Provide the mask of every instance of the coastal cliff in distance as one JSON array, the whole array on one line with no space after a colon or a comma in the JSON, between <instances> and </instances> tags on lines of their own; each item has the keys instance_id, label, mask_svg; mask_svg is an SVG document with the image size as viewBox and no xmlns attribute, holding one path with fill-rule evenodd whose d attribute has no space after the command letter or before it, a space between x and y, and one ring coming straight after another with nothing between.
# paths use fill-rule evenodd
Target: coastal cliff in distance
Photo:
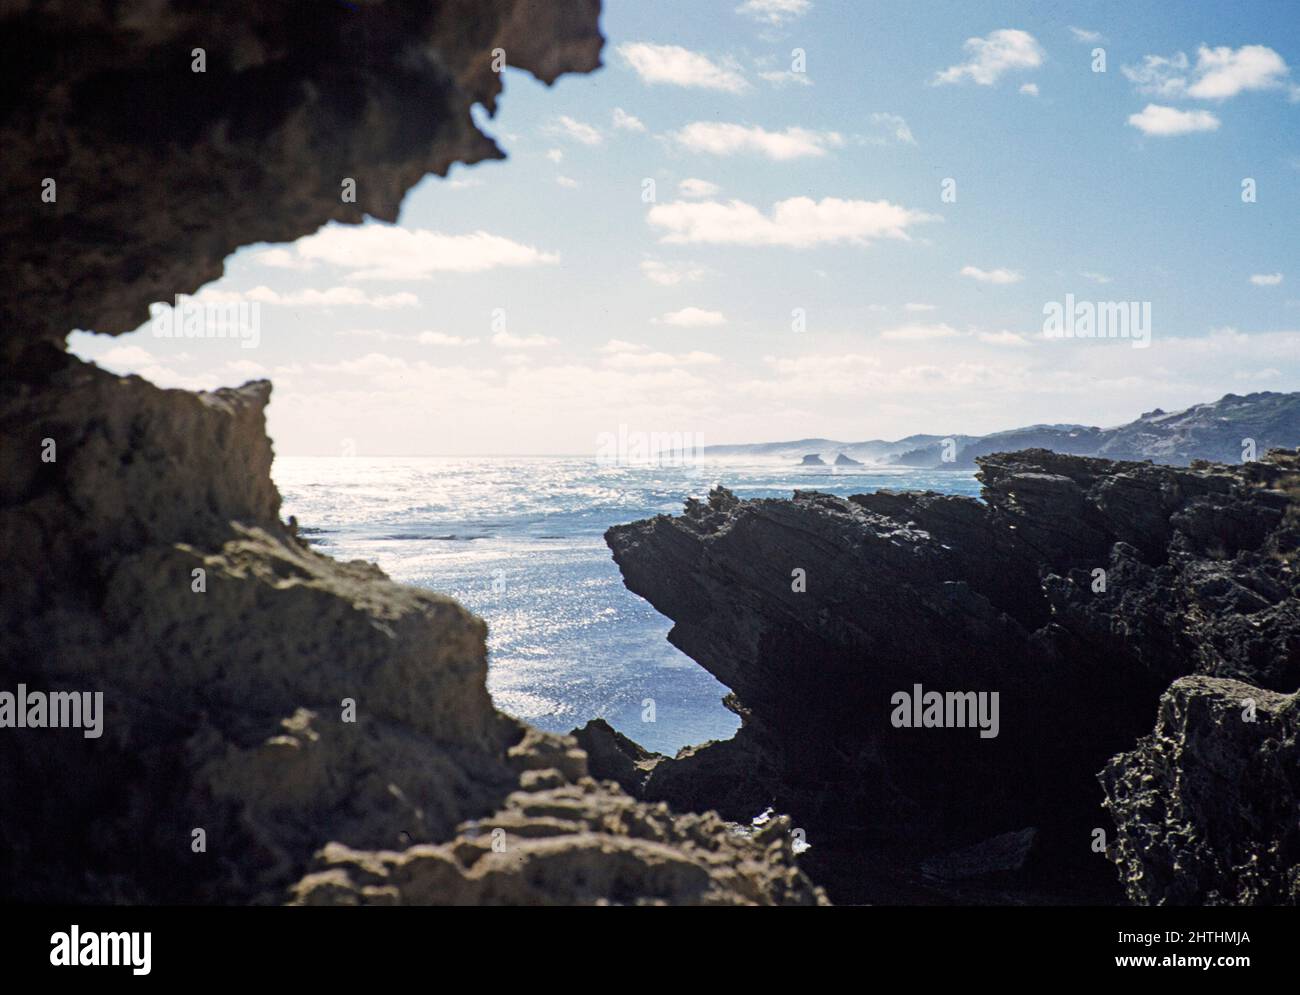
<instances>
[{"instance_id":1,"label":"coastal cliff in distance","mask_svg":"<svg viewBox=\"0 0 1300 995\"><path fill-rule=\"evenodd\" d=\"M842 442L826 439L806 439L785 443L707 446L704 451L707 456L797 459L810 453L822 455L828 463L838 452L870 464L925 468L974 469L979 456L1035 448L1047 449L1064 454L1185 466L1198 459L1234 463L1251 456L1243 451L1252 443L1254 453L1300 444L1300 393L1257 392L1242 396L1233 394L1179 411L1167 412L1157 408L1122 426L1107 428L1071 424L1035 425L979 436L957 433L948 436L916 435L893 441Z\"/></svg>"},{"instance_id":2,"label":"coastal cliff in distance","mask_svg":"<svg viewBox=\"0 0 1300 995\"><path fill-rule=\"evenodd\" d=\"M605 536L628 587L675 622L668 639L732 690L725 702L744 722L735 738L659 758L593 724L577 733L596 771L643 798L746 820L769 808L789 816L812 847L800 861L837 902L1099 902L1257 904L1300 902L1300 783L1295 778L1300 707L1300 453L1276 450L1259 462L1177 468L1029 451L979 457L982 500L945 494L880 492L843 498L801 490L790 500L742 500L720 487L683 513L614 527ZM929 692L997 703L989 726L914 722L895 702Z\"/></svg>"}]
</instances>

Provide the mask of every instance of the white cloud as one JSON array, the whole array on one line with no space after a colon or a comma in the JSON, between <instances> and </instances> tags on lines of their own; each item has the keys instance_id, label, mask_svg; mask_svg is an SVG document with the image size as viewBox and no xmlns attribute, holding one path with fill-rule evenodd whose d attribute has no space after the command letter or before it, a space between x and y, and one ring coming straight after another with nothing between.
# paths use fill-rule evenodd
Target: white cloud
<instances>
[{"instance_id":1,"label":"white cloud","mask_svg":"<svg viewBox=\"0 0 1300 995\"><path fill-rule=\"evenodd\" d=\"M880 339L892 341L924 341L960 337L965 334L945 323L934 324L910 324L886 330L880 333Z\"/></svg>"},{"instance_id":2,"label":"white cloud","mask_svg":"<svg viewBox=\"0 0 1300 995\"><path fill-rule=\"evenodd\" d=\"M730 65L719 65L706 56L679 46L639 42L621 45L617 50L646 84L666 84L684 87L709 89L741 94L750 84Z\"/></svg>"},{"instance_id":3,"label":"white cloud","mask_svg":"<svg viewBox=\"0 0 1300 995\"><path fill-rule=\"evenodd\" d=\"M902 116L881 112L875 112L870 115L870 122L876 126L878 131L901 144L918 145L907 122Z\"/></svg>"},{"instance_id":4,"label":"white cloud","mask_svg":"<svg viewBox=\"0 0 1300 995\"><path fill-rule=\"evenodd\" d=\"M336 373L352 376L371 376L398 373L407 369L408 365L404 359L375 352L361 357L332 363L313 363L312 368L317 371L327 373Z\"/></svg>"},{"instance_id":5,"label":"white cloud","mask_svg":"<svg viewBox=\"0 0 1300 995\"><path fill-rule=\"evenodd\" d=\"M1224 100L1233 97L1244 91L1269 89L1281 86L1283 77L1289 72L1286 62L1276 51L1262 45L1247 45L1235 50L1227 46L1212 48L1199 47L1196 71L1197 79L1188 89L1188 95L1197 99Z\"/></svg>"},{"instance_id":6,"label":"white cloud","mask_svg":"<svg viewBox=\"0 0 1300 995\"><path fill-rule=\"evenodd\" d=\"M1003 268L999 268L987 271L971 265L967 265L962 268L960 275L966 276L981 282L1003 285L1019 282L1023 279L1023 273Z\"/></svg>"},{"instance_id":7,"label":"white cloud","mask_svg":"<svg viewBox=\"0 0 1300 995\"><path fill-rule=\"evenodd\" d=\"M678 354L645 351L644 347L637 346L632 350L620 352L614 351L603 360L604 364L614 369L638 369L675 368L704 365L711 365L721 362L721 357L715 354L701 351L694 351Z\"/></svg>"},{"instance_id":8,"label":"white cloud","mask_svg":"<svg viewBox=\"0 0 1300 995\"><path fill-rule=\"evenodd\" d=\"M980 332L978 336L979 340L986 343L1000 346L1023 347L1029 346L1030 342L1023 336L1008 330L1003 330L998 332Z\"/></svg>"},{"instance_id":9,"label":"white cloud","mask_svg":"<svg viewBox=\"0 0 1300 995\"><path fill-rule=\"evenodd\" d=\"M1197 59L1194 68L1185 52L1179 52L1170 57L1146 55L1141 66L1124 66L1121 71L1143 94L1167 98L1187 97L1206 100L1223 101L1247 91L1276 89L1284 86L1290 70L1284 59L1273 49L1260 45L1248 45L1235 49L1228 46L1210 47L1203 45L1197 49Z\"/></svg>"},{"instance_id":10,"label":"white cloud","mask_svg":"<svg viewBox=\"0 0 1300 995\"><path fill-rule=\"evenodd\" d=\"M1099 284L1107 284L1112 282L1110 277L1101 273L1093 271L1081 271L1080 275L1093 282Z\"/></svg>"},{"instance_id":11,"label":"white cloud","mask_svg":"<svg viewBox=\"0 0 1300 995\"><path fill-rule=\"evenodd\" d=\"M528 349L545 347L557 344L557 339L537 334L526 336L516 336L503 331L493 335L491 342L494 347L505 349Z\"/></svg>"},{"instance_id":12,"label":"white cloud","mask_svg":"<svg viewBox=\"0 0 1300 995\"><path fill-rule=\"evenodd\" d=\"M716 155L729 155L741 152L757 153L779 162L804 157L823 156L829 148L843 145L843 137L837 132L816 132L797 127L791 127L782 132L769 131L759 126L745 126L739 124L701 121L689 124L672 136L678 143L694 151Z\"/></svg>"},{"instance_id":13,"label":"white cloud","mask_svg":"<svg viewBox=\"0 0 1300 995\"><path fill-rule=\"evenodd\" d=\"M1096 31L1081 28L1073 26L1069 26L1069 30L1076 41L1083 43L1095 43L1103 40L1102 34Z\"/></svg>"},{"instance_id":14,"label":"white cloud","mask_svg":"<svg viewBox=\"0 0 1300 995\"><path fill-rule=\"evenodd\" d=\"M906 303L905 310L909 312L925 312L932 311L936 309L935 305L924 303Z\"/></svg>"},{"instance_id":15,"label":"white cloud","mask_svg":"<svg viewBox=\"0 0 1300 995\"><path fill-rule=\"evenodd\" d=\"M939 220L936 216L883 201L846 200L828 197L816 202L806 196L777 201L769 215L743 201L689 203L680 201L655 206L647 213L647 221L653 227L664 229L663 242L750 245L775 245L800 248L829 243L867 244L870 240L887 238L907 240L907 227L924 221Z\"/></svg>"},{"instance_id":16,"label":"white cloud","mask_svg":"<svg viewBox=\"0 0 1300 995\"><path fill-rule=\"evenodd\" d=\"M300 258L319 261L354 270L350 275L353 279L397 280L426 278L436 272L474 273L506 266L529 266L558 262L558 256L484 231L463 235L450 235L428 230L376 224L359 226L329 226L296 242L294 248Z\"/></svg>"},{"instance_id":17,"label":"white cloud","mask_svg":"<svg viewBox=\"0 0 1300 995\"><path fill-rule=\"evenodd\" d=\"M1018 89L1021 94L1037 97L1039 94L1039 89L1036 83L1025 83Z\"/></svg>"},{"instance_id":18,"label":"white cloud","mask_svg":"<svg viewBox=\"0 0 1300 995\"><path fill-rule=\"evenodd\" d=\"M668 263L657 260L648 259L643 261L640 266L643 275L652 282L664 286L674 286L684 282L695 282L701 279L705 274L705 269L688 263Z\"/></svg>"},{"instance_id":19,"label":"white cloud","mask_svg":"<svg viewBox=\"0 0 1300 995\"><path fill-rule=\"evenodd\" d=\"M293 292L281 293L261 284L243 295L248 301L290 307L307 307L366 306L384 310L419 306L419 298L408 292L385 295L370 296L358 288L341 286L320 290L312 288Z\"/></svg>"},{"instance_id":20,"label":"white cloud","mask_svg":"<svg viewBox=\"0 0 1300 995\"><path fill-rule=\"evenodd\" d=\"M1148 135L1166 137L1191 133L1217 130L1221 123L1217 116L1208 111L1200 110L1186 111L1163 105L1149 104L1140 113L1129 115L1128 124Z\"/></svg>"},{"instance_id":21,"label":"white cloud","mask_svg":"<svg viewBox=\"0 0 1300 995\"><path fill-rule=\"evenodd\" d=\"M684 197L691 198L704 198L711 197L719 193L721 188L717 184L698 178L685 178L678 185L679 194Z\"/></svg>"},{"instance_id":22,"label":"white cloud","mask_svg":"<svg viewBox=\"0 0 1300 995\"><path fill-rule=\"evenodd\" d=\"M681 327L691 328L720 326L727 321L722 311L708 310L690 306L676 311L667 313L655 322Z\"/></svg>"},{"instance_id":23,"label":"white cloud","mask_svg":"<svg viewBox=\"0 0 1300 995\"><path fill-rule=\"evenodd\" d=\"M570 177L563 175L561 175L556 177L557 184L565 188L574 189L578 188L580 185L577 181Z\"/></svg>"},{"instance_id":24,"label":"white cloud","mask_svg":"<svg viewBox=\"0 0 1300 995\"><path fill-rule=\"evenodd\" d=\"M418 334L414 339L419 343L425 345L451 346L455 347L471 345L478 342L478 338L466 338L433 331L425 331Z\"/></svg>"},{"instance_id":25,"label":"white cloud","mask_svg":"<svg viewBox=\"0 0 1300 995\"><path fill-rule=\"evenodd\" d=\"M746 0L736 8L736 12L767 24L777 25L802 16L811 8L811 0Z\"/></svg>"},{"instance_id":26,"label":"white cloud","mask_svg":"<svg viewBox=\"0 0 1300 995\"><path fill-rule=\"evenodd\" d=\"M116 369L127 369L155 364L158 360L156 356L141 347L132 345L115 345L95 358L96 363L103 367L110 367Z\"/></svg>"},{"instance_id":27,"label":"white cloud","mask_svg":"<svg viewBox=\"0 0 1300 995\"><path fill-rule=\"evenodd\" d=\"M646 128L643 122L637 117L626 112L620 107L615 107L612 114L612 123L615 128L635 132L644 132Z\"/></svg>"},{"instance_id":28,"label":"white cloud","mask_svg":"<svg viewBox=\"0 0 1300 995\"><path fill-rule=\"evenodd\" d=\"M1283 274L1279 273L1271 274L1255 274L1250 277L1250 282L1257 286L1275 286L1280 285L1283 281Z\"/></svg>"},{"instance_id":29,"label":"white cloud","mask_svg":"<svg viewBox=\"0 0 1300 995\"><path fill-rule=\"evenodd\" d=\"M599 351L605 354L641 351L648 350L647 346L630 342L625 340L611 339Z\"/></svg>"},{"instance_id":30,"label":"white cloud","mask_svg":"<svg viewBox=\"0 0 1300 995\"><path fill-rule=\"evenodd\" d=\"M302 270L310 269L313 265L312 261L303 259L284 248L272 248L252 254L251 258L254 262L277 269Z\"/></svg>"},{"instance_id":31,"label":"white cloud","mask_svg":"<svg viewBox=\"0 0 1300 995\"><path fill-rule=\"evenodd\" d=\"M596 146L602 144L603 136L597 128L566 115L561 115L547 129L549 133L569 138L589 146Z\"/></svg>"},{"instance_id":32,"label":"white cloud","mask_svg":"<svg viewBox=\"0 0 1300 995\"><path fill-rule=\"evenodd\" d=\"M1139 92L1146 95L1167 98L1176 98L1184 95L1187 87L1186 73L1190 65L1188 58L1185 53L1180 52L1169 58L1153 55L1146 55L1141 66L1121 66L1122 74L1135 84Z\"/></svg>"},{"instance_id":33,"label":"white cloud","mask_svg":"<svg viewBox=\"0 0 1300 995\"><path fill-rule=\"evenodd\" d=\"M789 84L797 84L805 86L813 85L812 81L806 72L795 72L791 70L766 70L758 73L759 77L765 81L778 86Z\"/></svg>"},{"instance_id":34,"label":"white cloud","mask_svg":"<svg viewBox=\"0 0 1300 995\"><path fill-rule=\"evenodd\" d=\"M558 164L562 162L564 155L562 150L558 148L552 148L545 153L547 158L553 163Z\"/></svg>"},{"instance_id":35,"label":"white cloud","mask_svg":"<svg viewBox=\"0 0 1300 995\"><path fill-rule=\"evenodd\" d=\"M932 81L934 85L958 82L966 78L980 85L993 85L1005 72L1038 68L1044 60L1044 50L1030 33L1015 29L999 29L982 38L974 37L967 39L963 47L970 57L969 61L952 66L938 73Z\"/></svg>"}]
</instances>

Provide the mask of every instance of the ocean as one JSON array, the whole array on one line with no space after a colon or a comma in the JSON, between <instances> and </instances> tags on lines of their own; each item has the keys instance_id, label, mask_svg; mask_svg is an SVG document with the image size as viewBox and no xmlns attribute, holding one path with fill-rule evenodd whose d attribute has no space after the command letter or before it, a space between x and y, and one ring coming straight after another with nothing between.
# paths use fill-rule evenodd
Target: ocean
<instances>
[{"instance_id":1,"label":"ocean","mask_svg":"<svg viewBox=\"0 0 1300 995\"><path fill-rule=\"evenodd\" d=\"M272 473L283 497L283 516L293 515L317 549L341 560L373 560L394 579L452 596L488 622L489 689L498 708L544 729L566 732L598 716L646 748L671 755L683 746L732 736L740 721L720 703L728 689L666 641L671 622L625 588L601 535L610 525L681 511L684 499L720 482L742 497L789 497L795 488L844 495L890 488L977 495L980 487L970 472L870 467L801 467L782 461L701 460L690 466L601 465L591 458L563 457L277 457Z\"/></svg>"}]
</instances>

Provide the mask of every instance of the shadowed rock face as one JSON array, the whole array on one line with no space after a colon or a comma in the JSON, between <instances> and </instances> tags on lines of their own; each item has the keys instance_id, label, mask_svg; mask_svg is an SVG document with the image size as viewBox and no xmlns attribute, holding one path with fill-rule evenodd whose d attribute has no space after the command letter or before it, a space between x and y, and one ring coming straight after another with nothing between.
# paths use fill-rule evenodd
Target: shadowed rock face
<instances>
[{"instance_id":1,"label":"shadowed rock face","mask_svg":"<svg viewBox=\"0 0 1300 995\"><path fill-rule=\"evenodd\" d=\"M1232 680L1191 677L1177 680L1161 699L1155 730L1132 751L1114 758L1100 776L1118 833L1110 849L1130 901L1141 904L1300 904L1300 694L1280 695Z\"/></svg>"},{"instance_id":2,"label":"shadowed rock face","mask_svg":"<svg viewBox=\"0 0 1300 995\"><path fill-rule=\"evenodd\" d=\"M734 741L694 749L679 759L644 762L636 791L688 809L717 805L730 819L748 818L769 805L792 816L814 846L804 861L842 898L897 898L920 858L1030 826L1040 829L1026 887L1067 897L1106 897L1107 865L1091 851L1092 830L1105 824L1094 772L1149 728L1161 692L1178 676L1198 672L1288 692L1300 685L1300 608L1294 564L1300 537L1294 502L1299 478L1296 454L1273 453L1270 462L1231 467L1201 464L1187 470L1029 451L981 458L983 501L935 494L880 493L846 498L797 491L793 500L740 501L721 488L683 514L614 527L605 536L628 586L675 622L668 638L733 690L728 703L745 721ZM923 691L999 692L1000 728L996 738L980 738L974 729L895 727L893 694ZM860 866L847 856L865 850L899 872Z\"/></svg>"},{"instance_id":3,"label":"shadowed rock face","mask_svg":"<svg viewBox=\"0 0 1300 995\"><path fill-rule=\"evenodd\" d=\"M405 192L429 172L444 175L453 162L471 163L504 155L470 120L474 102L492 111L503 84L492 66L492 50L503 49L508 64L550 83L563 72L589 72L600 65L599 0L430 0L331 2L286 5L243 2L215 5L137 0L69 4L16 0L0 8L0 146L0 182L13 198L0 223L6 250L0 260L0 317L7 348L34 337L59 342L74 327L116 334L134 329L148 319L148 304L191 292L222 274L224 258L244 244L295 240L329 221L359 223L365 215L394 222ZM356 179L356 203L342 203L341 182ZM56 202L41 202L42 180L56 180ZM192 72L195 48L205 52L206 72Z\"/></svg>"},{"instance_id":4,"label":"shadowed rock face","mask_svg":"<svg viewBox=\"0 0 1300 995\"><path fill-rule=\"evenodd\" d=\"M103 692L103 736L89 740L73 729L6 729L0 736L0 895L11 900L121 902L371 901L369 867L386 867L383 901L817 903L825 898L795 866L787 835L757 841L733 835L719 820L675 815L594 781L572 739L539 733L495 711L486 690L485 623L446 597L392 583L374 565L336 562L309 549L280 519L264 416L269 383L196 394L111 375L64 353L62 339L74 326L118 334L144 322L148 305L219 277L224 257L244 243L294 240L329 220L395 219L404 192L427 173L502 154L470 121L472 103L492 108L501 86L492 50L544 80L598 67L597 1L492 0L209 5L163 2L0 4L0 139L6 148L0 175L15 201L2 217L0 446L0 690ZM319 849L329 870L295 887ZM342 178L356 179L357 203L341 203ZM206 49L207 73L191 73L194 47ZM42 178L57 180L55 203L40 200Z\"/></svg>"}]
</instances>

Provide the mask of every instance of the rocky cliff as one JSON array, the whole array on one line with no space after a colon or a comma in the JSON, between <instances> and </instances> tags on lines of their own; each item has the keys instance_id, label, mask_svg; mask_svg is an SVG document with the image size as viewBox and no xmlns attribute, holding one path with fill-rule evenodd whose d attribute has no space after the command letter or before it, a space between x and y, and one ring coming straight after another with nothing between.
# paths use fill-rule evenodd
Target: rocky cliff
<instances>
[{"instance_id":1,"label":"rocky cliff","mask_svg":"<svg viewBox=\"0 0 1300 995\"><path fill-rule=\"evenodd\" d=\"M769 806L790 815L813 847L804 862L838 899L1120 900L1104 852L1124 868L1130 897L1149 902L1294 898L1294 827L1280 821L1297 796L1294 770L1270 777L1250 753L1267 739L1273 758L1295 749L1283 699L1300 685L1300 586L1295 567L1300 540L1300 461L1295 452L1273 452L1266 461L1232 466L1198 463L1188 470L1029 451L981 457L982 500L928 493L880 493L844 498L798 491L792 500L740 500L721 487L683 513L612 528L605 536L628 586L675 622L668 638L733 690L727 702L744 720L735 740L688 750L677 758L636 757L619 764L620 744L590 727L581 734L597 765L639 794L689 809L715 805L732 819L747 818ZM935 886L923 870L950 853L1000 838L1026 841L1011 876L1002 857L991 883ZM1095 774L1149 730L1165 688L1189 673L1228 680L1211 685L1220 703L1183 712L1164 702L1156 738L1108 764L1109 823ZM1199 764L1198 786L1216 769L1250 772L1228 801L1188 787L1182 762ZM1196 836L1202 875L1176 860L1180 826L1199 826L1216 804L1218 832ZM1245 735L1230 726L1229 686L1259 697L1262 719ZM1268 854L1268 886L1237 881L1254 846ZM1156 814L1149 797L1173 782L1181 784L1178 810ZM997 722L974 728L973 711L997 693ZM945 709L930 723L915 700L941 694ZM1237 805L1267 787L1283 796ZM1173 755L1160 744L1182 737L1187 749ZM1205 689L1174 685L1174 702ZM1168 841L1159 853L1146 844L1157 835Z\"/></svg>"},{"instance_id":2,"label":"rocky cliff","mask_svg":"<svg viewBox=\"0 0 1300 995\"><path fill-rule=\"evenodd\" d=\"M269 383L194 395L110 375L63 352L62 339L74 327L118 334L146 321L149 303L192 291L221 273L224 258L240 244L291 240L329 222L395 218L404 192L427 173L502 154L469 117L475 102L491 110L502 87L493 54L545 81L600 65L597 0L416 0L303 5L94 2L73 5L23 1L0 4L0 137L5 149L0 175L14 199L0 222L3 383L0 387L0 658L4 688L103 693L103 735L87 739L74 729L0 730L0 896L12 900L99 902L532 902L817 903L825 898L795 866L788 832L740 836L715 817L676 814L594 781L574 740L539 733L494 711L486 690L485 624L448 598L391 583L373 565L337 562L309 550L280 519L264 417ZM344 178L356 180L356 203L339 197Z\"/></svg>"}]
</instances>

